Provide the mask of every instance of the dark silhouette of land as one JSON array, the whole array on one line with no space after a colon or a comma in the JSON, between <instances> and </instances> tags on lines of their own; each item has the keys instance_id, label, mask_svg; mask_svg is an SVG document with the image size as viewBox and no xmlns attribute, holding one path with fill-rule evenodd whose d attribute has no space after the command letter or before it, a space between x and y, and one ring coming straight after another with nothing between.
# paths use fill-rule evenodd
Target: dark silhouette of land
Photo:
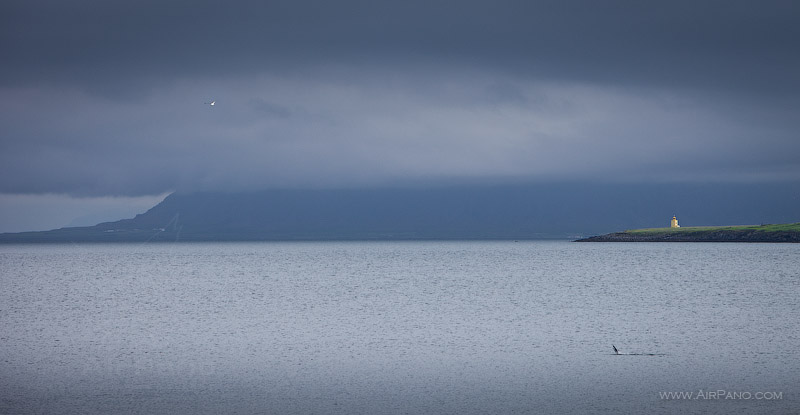
<instances>
[{"instance_id":1,"label":"dark silhouette of land","mask_svg":"<svg viewBox=\"0 0 800 415\"><path fill-rule=\"evenodd\" d=\"M684 223L706 223L713 226L731 223L792 222L797 220L797 196L800 192L799 184L765 185L623 185L568 184L477 185L430 188L402 188L299 190L272 190L234 193L208 192L172 194L153 208L133 218L85 227L63 228L49 231L0 234L0 242L117 242L194 241L459 239L574 239L626 229L664 224L677 212Z\"/></svg>"}]
</instances>

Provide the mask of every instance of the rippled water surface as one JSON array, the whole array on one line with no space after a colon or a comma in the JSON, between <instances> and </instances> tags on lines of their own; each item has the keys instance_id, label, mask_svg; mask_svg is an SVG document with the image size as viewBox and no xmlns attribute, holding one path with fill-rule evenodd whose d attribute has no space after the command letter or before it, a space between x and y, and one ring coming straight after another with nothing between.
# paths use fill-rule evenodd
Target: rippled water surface
<instances>
[{"instance_id":1,"label":"rippled water surface","mask_svg":"<svg viewBox=\"0 0 800 415\"><path fill-rule=\"evenodd\" d=\"M453 413L798 413L800 401L800 244L580 244L563 242L310 242L306 243L211 243L76 245L4 245L0 249L0 413L162 413L179 414L206 413ZM664 399L666 392L692 392L692 399ZM707 394L722 390L739 395ZM612 343L624 354L615 356Z\"/></svg>"}]
</instances>

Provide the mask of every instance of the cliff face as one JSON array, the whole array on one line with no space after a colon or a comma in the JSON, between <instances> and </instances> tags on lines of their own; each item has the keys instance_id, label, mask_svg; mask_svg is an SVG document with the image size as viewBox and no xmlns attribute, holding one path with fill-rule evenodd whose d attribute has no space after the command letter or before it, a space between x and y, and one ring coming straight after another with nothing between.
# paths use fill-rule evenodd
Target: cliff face
<instances>
[{"instance_id":1,"label":"cliff face","mask_svg":"<svg viewBox=\"0 0 800 415\"><path fill-rule=\"evenodd\" d=\"M672 230L640 232L630 231L613 233L581 239L575 242L761 242L800 243L800 232L791 230L763 230L756 228L740 229L696 230L676 231Z\"/></svg>"}]
</instances>

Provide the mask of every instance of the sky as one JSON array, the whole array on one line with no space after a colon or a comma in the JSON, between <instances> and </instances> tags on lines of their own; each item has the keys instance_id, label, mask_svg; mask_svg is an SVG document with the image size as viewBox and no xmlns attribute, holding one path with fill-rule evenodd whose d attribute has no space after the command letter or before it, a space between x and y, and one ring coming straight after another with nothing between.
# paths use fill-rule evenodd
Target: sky
<instances>
[{"instance_id":1,"label":"sky","mask_svg":"<svg viewBox=\"0 0 800 415\"><path fill-rule=\"evenodd\" d=\"M277 188L343 188L520 182L685 183L798 183L800 176L800 5L794 1L511 1L361 1L228 1L4 0L0 8L0 232L49 229L97 218L130 217L175 191L255 190Z\"/></svg>"}]
</instances>

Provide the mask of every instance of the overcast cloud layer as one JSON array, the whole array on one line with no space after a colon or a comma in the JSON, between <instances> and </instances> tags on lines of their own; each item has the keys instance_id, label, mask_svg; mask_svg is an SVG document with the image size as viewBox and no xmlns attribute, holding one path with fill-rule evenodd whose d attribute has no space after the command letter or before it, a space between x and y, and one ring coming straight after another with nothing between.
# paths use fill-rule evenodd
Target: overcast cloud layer
<instances>
[{"instance_id":1,"label":"overcast cloud layer","mask_svg":"<svg viewBox=\"0 0 800 415\"><path fill-rule=\"evenodd\" d=\"M0 193L88 196L154 196L168 191L415 184L480 181L800 181L800 4L790 1L621 2L537 1L386 2L348 1L139 1L3 1L0 14Z\"/></svg>"}]
</instances>

